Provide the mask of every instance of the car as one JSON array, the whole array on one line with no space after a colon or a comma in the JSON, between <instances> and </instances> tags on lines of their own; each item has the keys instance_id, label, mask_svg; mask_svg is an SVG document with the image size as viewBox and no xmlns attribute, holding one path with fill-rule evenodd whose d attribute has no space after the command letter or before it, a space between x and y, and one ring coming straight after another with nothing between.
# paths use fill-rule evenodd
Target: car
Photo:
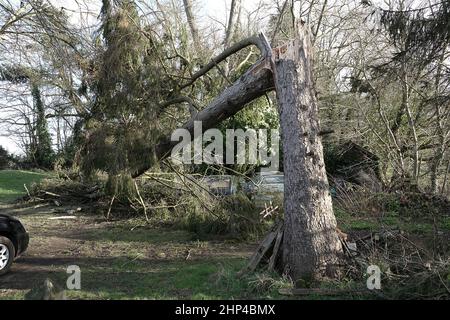
<instances>
[{"instance_id":1,"label":"car","mask_svg":"<svg viewBox=\"0 0 450 320\"><path fill-rule=\"evenodd\" d=\"M14 260L26 251L28 247L29 241L29 235L20 221L16 218L6 214L0 214L0 276L5 274L9 271Z\"/></svg>"}]
</instances>

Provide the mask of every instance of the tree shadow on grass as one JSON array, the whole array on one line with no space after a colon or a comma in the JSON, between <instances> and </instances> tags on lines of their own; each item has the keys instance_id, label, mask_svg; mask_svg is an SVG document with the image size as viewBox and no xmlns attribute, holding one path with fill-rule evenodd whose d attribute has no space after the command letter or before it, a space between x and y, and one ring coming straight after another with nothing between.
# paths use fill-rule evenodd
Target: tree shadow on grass
<instances>
[{"instance_id":1,"label":"tree shadow on grass","mask_svg":"<svg viewBox=\"0 0 450 320\"><path fill-rule=\"evenodd\" d=\"M126 257L104 258L50 257L24 257L16 262L9 274L1 278L0 289L15 290L29 290L44 283L47 277L64 287L69 275L66 271L69 265L78 265L81 270L81 279L82 291L69 291L69 297L77 299L160 299L233 298L245 298L245 283L236 278L236 273L243 265L244 261L240 259L211 259L207 261L199 261L169 260L157 261L150 259L131 259Z\"/></svg>"},{"instance_id":2,"label":"tree shadow on grass","mask_svg":"<svg viewBox=\"0 0 450 320\"><path fill-rule=\"evenodd\" d=\"M78 231L66 232L64 235L65 238L91 241L102 241L113 242L117 241L128 242L149 243L153 244L170 243L184 243L192 241L196 239L195 234L182 230L154 228L141 228L131 231L127 228L121 227L103 227L91 228Z\"/></svg>"}]
</instances>

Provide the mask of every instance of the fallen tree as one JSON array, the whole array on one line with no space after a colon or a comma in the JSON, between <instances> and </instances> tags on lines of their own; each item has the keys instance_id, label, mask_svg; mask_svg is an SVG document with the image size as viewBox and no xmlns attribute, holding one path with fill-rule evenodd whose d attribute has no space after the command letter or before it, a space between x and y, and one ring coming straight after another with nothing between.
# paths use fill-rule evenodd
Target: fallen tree
<instances>
[{"instance_id":1,"label":"fallen tree","mask_svg":"<svg viewBox=\"0 0 450 320\"><path fill-rule=\"evenodd\" d=\"M282 138L284 149L285 194L284 201L285 216L284 233L281 249L281 270L290 276L298 284L318 279L324 276L336 276L342 250L332 206L324 163L317 104L312 71L312 46L309 33L301 22L298 26L296 39L281 47L272 50L264 35L242 41L224 52L194 75L188 86L230 55L249 45L257 45L262 55L261 59L233 84L226 89L203 110L185 124L183 128L194 134L194 121L202 121L202 127L205 132L244 108L246 104L276 88L279 108ZM156 145L153 151L158 160L167 158L175 144L168 137ZM150 163L136 170L132 176L138 177L150 168ZM272 240L278 239L278 246L282 236L274 236ZM272 256L272 266L277 258Z\"/></svg>"},{"instance_id":2,"label":"fallen tree","mask_svg":"<svg viewBox=\"0 0 450 320\"><path fill-rule=\"evenodd\" d=\"M264 95L268 92L274 89L274 85L270 60L271 54L271 49L264 35L260 33L260 36L247 39L240 42L226 50L197 72L189 82L181 87L184 88L193 84L198 79L205 74L219 63L231 55L251 45L256 45L259 49L261 53L261 58L242 76L237 81L227 88L218 96L204 109L191 118L182 128L187 129L193 136L194 132L194 121L201 121L203 132L214 127L222 121L234 115L241 110L250 102ZM155 152L155 157L160 160L164 159L170 155L172 148L179 142L172 142L170 137L166 137L155 146L153 150L148 152ZM135 178L140 176L152 167L152 163L147 163L135 171L132 175Z\"/></svg>"}]
</instances>

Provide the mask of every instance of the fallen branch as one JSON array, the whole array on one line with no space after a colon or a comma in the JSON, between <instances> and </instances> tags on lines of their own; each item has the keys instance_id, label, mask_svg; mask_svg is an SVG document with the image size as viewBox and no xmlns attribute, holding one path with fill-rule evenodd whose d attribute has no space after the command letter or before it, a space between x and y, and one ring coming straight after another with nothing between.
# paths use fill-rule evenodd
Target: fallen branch
<instances>
[{"instance_id":1,"label":"fallen branch","mask_svg":"<svg viewBox=\"0 0 450 320\"><path fill-rule=\"evenodd\" d=\"M263 33L258 36L254 36L243 40L226 49L222 53L215 57L211 59L211 61L192 76L190 81L180 87L181 90L190 86L198 79L207 73L212 69L218 64L226 59L230 56L247 47L253 45L257 46L260 51L262 56L266 58L268 51L272 49L268 48L263 38L264 37Z\"/></svg>"},{"instance_id":2,"label":"fallen branch","mask_svg":"<svg viewBox=\"0 0 450 320\"><path fill-rule=\"evenodd\" d=\"M146 221L149 222L148 216L147 213L147 208L145 203L140 193L136 180L134 182L135 186L139 201L143 208Z\"/></svg>"},{"instance_id":3,"label":"fallen branch","mask_svg":"<svg viewBox=\"0 0 450 320\"><path fill-rule=\"evenodd\" d=\"M240 48L245 47L244 44L248 45L258 43L263 55L261 59L256 63L243 75L235 82L214 99L209 105L186 123L182 128L188 130L191 134L193 139L195 139L194 132L194 121L201 121L203 132L214 127L222 121L234 115L245 107L245 105L273 90L274 86L272 75L271 63L268 57L271 50L264 36L262 35L257 39L248 40L232 50L230 49L214 59L215 62L210 63L197 73L193 77L189 85L212 68L225 57L236 52L236 48ZM146 151L146 152L155 154L157 159L162 160L166 158L170 155L172 149L178 142L171 141L171 137L169 136L163 139L153 148ZM152 163L146 163L132 173L132 177L136 178L142 175L151 168Z\"/></svg>"},{"instance_id":4,"label":"fallen branch","mask_svg":"<svg viewBox=\"0 0 450 320\"><path fill-rule=\"evenodd\" d=\"M60 217L56 217L48 218L48 220L74 220L79 219L75 216L62 216Z\"/></svg>"},{"instance_id":5,"label":"fallen branch","mask_svg":"<svg viewBox=\"0 0 450 320\"><path fill-rule=\"evenodd\" d=\"M280 223L280 224L277 231L277 235L274 247L271 258L270 257L268 269L269 271L273 271L275 268L275 267L279 253L283 237L284 234L283 229L284 226L283 223Z\"/></svg>"}]
</instances>

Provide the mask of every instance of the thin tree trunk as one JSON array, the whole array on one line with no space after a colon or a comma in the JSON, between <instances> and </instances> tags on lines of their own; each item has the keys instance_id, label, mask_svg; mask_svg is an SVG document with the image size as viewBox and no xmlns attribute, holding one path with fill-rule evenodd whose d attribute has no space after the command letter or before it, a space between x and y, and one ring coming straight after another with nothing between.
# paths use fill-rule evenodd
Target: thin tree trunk
<instances>
[{"instance_id":1,"label":"thin tree trunk","mask_svg":"<svg viewBox=\"0 0 450 320\"><path fill-rule=\"evenodd\" d=\"M185 12L186 13L187 21L189 25L193 39L194 43L197 47L197 51L199 49L200 43L199 33L196 20L194 15L193 13L192 4L192 0L183 0Z\"/></svg>"},{"instance_id":2,"label":"thin tree trunk","mask_svg":"<svg viewBox=\"0 0 450 320\"><path fill-rule=\"evenodd\" d=\"M225 48L227 49L230 45L233 39L233 37L237 28L237 25L239 21L241 9L241 0L232 0L231 4L230 13L229 19L225 36L224 45ZM224 75L227 79L230 73L230 64L228 59L224 64L223 71Z\"/></svg>"},{"instance_id":3,"label":"thin tree trunk","mask_svg":"<svg viewBox=\"0 0 450 320\"><path fill-rule=\"evenodd\" d=\"M434 156L432 160L431 167L430 179L431 185L431 193L439 193L438 180L438 172L442 162L445 154L446 144L446 133L444 128L445 120L445 116L443 116L441 104L437 101L434 103L436 116L435 117L439 146L435 148ZM437 69L437 72L435 82L435 96L438 97L440 93L440 83L445 56L446 51L444 50L441 55Z\"/></svg>"},{"instance_id":4,"label":"thin tree trunk","mask_svg":"<svg viewBox=\"0 0 450 320\"><path fill-rule=\"evenodd\" d=\"M332 202L324 164L323 151L320 135L318 108L314 87L312 71L312 47L309 33L303 25L299 25L297 39L280 48L277 53L274 78L279 106L282 140L284 151L285 193L284 197L285 225L282 259L283 271L290 275L298 286L300 278L307 282L319 279L323 276L336 276L342 248L336 229L337 225L332 206Z\"/></svg>"},{"instance_id":5,"label":"thin tree trunk","mask_svg":"<svg viewBox=\"0 0 450 320\"><path fill-rule=\"evenodd\" d=\"M225 39L224 44L225 48L228 48L231 43L236 27L237 22L238 24L238 20L241 4L241 0L232 0L231 4L230 13L229 19L225 36Z\"/></svg>"},{"instance_id":6,"label":"thin tree trunk","mask_svg":"<svg viewBox=\"0 0 450 320\"><path fill-rule=\"evenodd\" d=\"M408 120L408 123L412 134L413 150L413 167L412 181L412 186L416 191L418 187L419 171L420 164L419 155L419 145L416 127L412 112L410 105L410 87L408 83L409 79L406 73L406 68L405 66L404 71L403 80L403 94L402 103L404 104Z\"/></svg>"}]
</instances>

